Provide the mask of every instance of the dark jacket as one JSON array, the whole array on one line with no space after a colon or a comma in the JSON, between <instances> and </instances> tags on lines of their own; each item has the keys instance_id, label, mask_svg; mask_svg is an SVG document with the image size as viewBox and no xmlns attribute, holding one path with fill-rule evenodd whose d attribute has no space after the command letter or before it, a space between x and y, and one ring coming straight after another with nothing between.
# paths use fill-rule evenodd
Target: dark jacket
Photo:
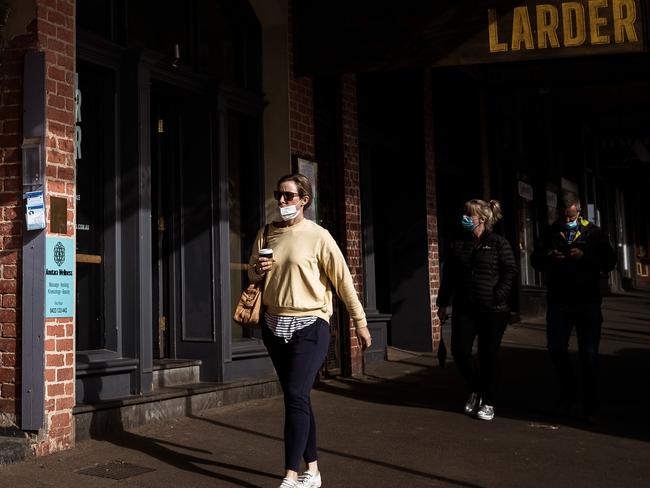
<instances>
[{"instance_id":1,"label":"dark jacket","mask_svg":"<svg viewBox=\"0 0 650 488\"><path fill-rule=\"evenodd\" d=\"M600 274L613 270L616 264L616 254L606 234L601 229L585 219L581 219L576 234L571 243L567 243L567 231L561 223L557 222L547 228L537 243L531 258L531 263L537 270L546 272L547 278L547 295L549 301L568 303L598 303L602 302L600 287ZM558 262L551 257L550 253L555 250L565 253L572 248L580 248L584 255L579 259L568 259Z\"/></svg>"},{"instance_id":2,"label":"dark jacket","mask_svg":"<svg viewBox=\"0 0 650 488\"><path fill-rule=\"evenodd\" d=\"M510 244L504 237L486 230L477 241L470 232L464 232L460 238L454 241L452 246L447 254L442 275L441 285L436 303L440 307L445 307L449 305L452 298L454 307L464 307L476 311L509 311L508 299L518 270Z\"/></svg>"}]
</instances>

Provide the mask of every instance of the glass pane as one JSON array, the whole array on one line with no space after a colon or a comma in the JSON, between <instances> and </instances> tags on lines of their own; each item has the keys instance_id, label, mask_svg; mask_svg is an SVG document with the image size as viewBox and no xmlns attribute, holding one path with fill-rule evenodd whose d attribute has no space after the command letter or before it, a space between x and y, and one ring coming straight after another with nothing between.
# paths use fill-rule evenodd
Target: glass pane
<instances>
[{"instance_id":1,"label":"glass pane","mask_svg":"<svg viewBox=\"0 0 650 488\"><path fill-rule=\"evenodd\" d=\"M240 78L236 73L236 62L241 55L239 51L241 47L233 28L235 27L227 16L219 2L203 0L198 2L198 51L197 55L198 71L222 79L234 80Z\"/></svg>"},{"instance_id":2,"label":"glass pane","mask_svg":"<svg viewBox=\"0 0 650 488\"><path fill-rule=\"evenodd\" d=\"M76 15L77 25L83 29L87 30L97 35L107 38L111 38L111 19L112 15L111 0L77 0L76 5Z\"/></svg>"},{"instance_id":3,"label":"glass pane","mask_svg":"<svg viewBox=\"0 0 650 488\"><path fill-rule=\"evenodd\" d=\"M78 84L80 95L80 119L77 123L80 137L79 151L81 156L77 161L77 236L76 240L77 254L76 317L77 350L101 349L106 347L106 343L103 308L104 298L104 263L105 189L107 168L112 165L112 148L114 143L110 129L114 124L113 110L115 81L114 74L80 62L78 62Z\"/></svg>"},{"instance_id":4,"label":"glass pane","mask_svg":"<svg viewBox=\"0 0 650 488\"><path fill-rule=\"evenodd\" d=\"M212 192L212 165L211 156L210 117L207 111L187 107L182 113L181 132L182 157L181 180L181 260L183 287L181 300L183 311L183 340L214 341L213 311L212 246L212 222L213 218L211 202ZM189 99L188 103L196 103L194 99Z\"/></svg>"},{"instance_id":5,"label":"glass pane","mask_svg":"<svg viewBox=\"0 0 650 488\"><path fill-rule=\"evenodd\" d=\"M254 238L259 227L262 190L260 184L261 179L259 147L259 125L255 119L232 113L228 117L230 225L230 261L231 311L235 307L243 287L247 285L247 264ZM250 339L251 331L241 327L233 321L231 325L233 341Z\"/></svg>"},{"instance_id":6,"label":"glass pane","mask_svg":"<svg viewBox=\"0 0 650 488\"><path fill-rule=\"evenodd\" d=\"M132 46L144 46L166 56L170 65L178 56L178 63L192 66L192 59L191 38L189 33L191 28L191 3L174 0L165 0L147 1L139 0L127 2L128 44ZM177 44L179 49L174 49Z\"/></svg>"},{"instance_id":7,"label":"glass pane","mask_svg":"<svg viewBox=\"0 0 650 488\"><path fill-rule=\"evenodd\" d=\"M229 0L216 1L212 0L199 0L197 6L197 71L221 79L231 80L250 89L259 89L261 77L261 42L260 25L249 6L244 2Z\"/></svg>"},{"instance_id":8,"label":"glass pane","mask_svg":"<svg viewBox=\"0 0 650 488\"><path fill-rule=\"evenodd\" d=\"M520 263L521 281L522 285L529 286L536 286L540 285L539 275L532 266L530 262L530 255L532 254L534 246L534 231L533 208L533 202L520 198L519 221L519 230L520 234L519 239Z\"/></svg>"}]
</instances>

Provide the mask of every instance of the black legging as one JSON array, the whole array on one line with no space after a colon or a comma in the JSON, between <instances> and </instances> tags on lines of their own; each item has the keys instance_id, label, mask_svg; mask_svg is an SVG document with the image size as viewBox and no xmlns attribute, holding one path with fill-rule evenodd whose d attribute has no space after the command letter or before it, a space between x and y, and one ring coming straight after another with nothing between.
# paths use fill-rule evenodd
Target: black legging
<instances>
[{"instance_id":1,"label":"black legging","mask_svg":"<svg viewBox=\"0 0 650 488\"><path fill-rule=\"evenodd\" d=\"M316 426L310 399L310 393L317 374L326 357L329 348L330 330L327 322L319 318L314 324L295 332L289 342L285 342L283 338L276 337L266 326L262 327L263 340L268 350L284 392L285 414L284 437L285 449L285 469L299 471L301 457L307 464L318 459L316 441Z\"/></svg>"},{"instance_id":2,"label":"black legging","mask_svg":"<svg viewBox=\"0 0 650 488\"><path fill-rule=\"evenodd\" d=\"M452 329L451 348L455 363L466 382L469 391L478 393L484 404L494 406L497 398L498 383L500 378L499 355L500 344L509 319L509 312L468 312L454 308L452 316ZM478 366L472 355L473 343L478 335Z\"/></svg>"}]
</instances>

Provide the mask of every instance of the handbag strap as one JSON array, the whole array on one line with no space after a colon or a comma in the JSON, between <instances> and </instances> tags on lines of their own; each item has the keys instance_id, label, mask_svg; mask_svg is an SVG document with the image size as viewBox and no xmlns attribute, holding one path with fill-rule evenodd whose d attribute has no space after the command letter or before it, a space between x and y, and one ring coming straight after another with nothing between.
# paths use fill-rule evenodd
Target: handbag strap
<instances>
[{"instance_id":1,"label":"handbag strap","mask_svg":"<svg viewBox=\"0 0 650 488\"><path fill-rule=\"evenodd\" d=\"M269 224L266 224L263 236L263 243L262 247L265 248L267 247L268 243Z\"/></svg>"}]
</instances>

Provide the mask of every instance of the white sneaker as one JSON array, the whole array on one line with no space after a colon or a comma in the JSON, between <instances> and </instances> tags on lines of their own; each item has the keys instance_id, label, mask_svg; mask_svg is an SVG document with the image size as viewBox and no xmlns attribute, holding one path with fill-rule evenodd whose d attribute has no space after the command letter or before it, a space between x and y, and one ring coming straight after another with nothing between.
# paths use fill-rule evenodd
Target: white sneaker
<instances>
[{"instance_id":1,"label":"white sneaker","mask_svg":"<svg viewBox=\"0 0 650 488\"><path fill-rule=\"evenodd\" d=\"M494 410L493 406L492 406L485 404L481 405L476 415L479 419L488 421L493 419L494 417Z\"/></svg>"},{"instance_id":2,"label":"white sneaker","mask_svg":"<svg viewBox=\"0 0 650 488\"><path fill-rule=\"evenodd\" d=\"M320 488L322 482L320 473L315 474L309 471L306 471L298 476L298 482L297 487L306 488Z\"/></svg>"},{"instance_id":3,"label":"white sneaker","mask_svg":"<svg viewBox=\"0 0 650 488\"><path fill-rule=\"evenodd\" d=\"M278 488L296 488L300 486L298 481L290 478L283 478L281 485L280 484Z\"/></svg>"},{"instance_id":4,"label":"white sneaker","mask_svg":"<svg viewBox=\"0 0 650 488\"><path fill-rule=\"evenodd\" d=\"M480 397L478 393L472 392L469 397L465 405L464 410L466 414L471 415L476 413L481 403L480 401Z\"/></svg>"}]
</instances>

